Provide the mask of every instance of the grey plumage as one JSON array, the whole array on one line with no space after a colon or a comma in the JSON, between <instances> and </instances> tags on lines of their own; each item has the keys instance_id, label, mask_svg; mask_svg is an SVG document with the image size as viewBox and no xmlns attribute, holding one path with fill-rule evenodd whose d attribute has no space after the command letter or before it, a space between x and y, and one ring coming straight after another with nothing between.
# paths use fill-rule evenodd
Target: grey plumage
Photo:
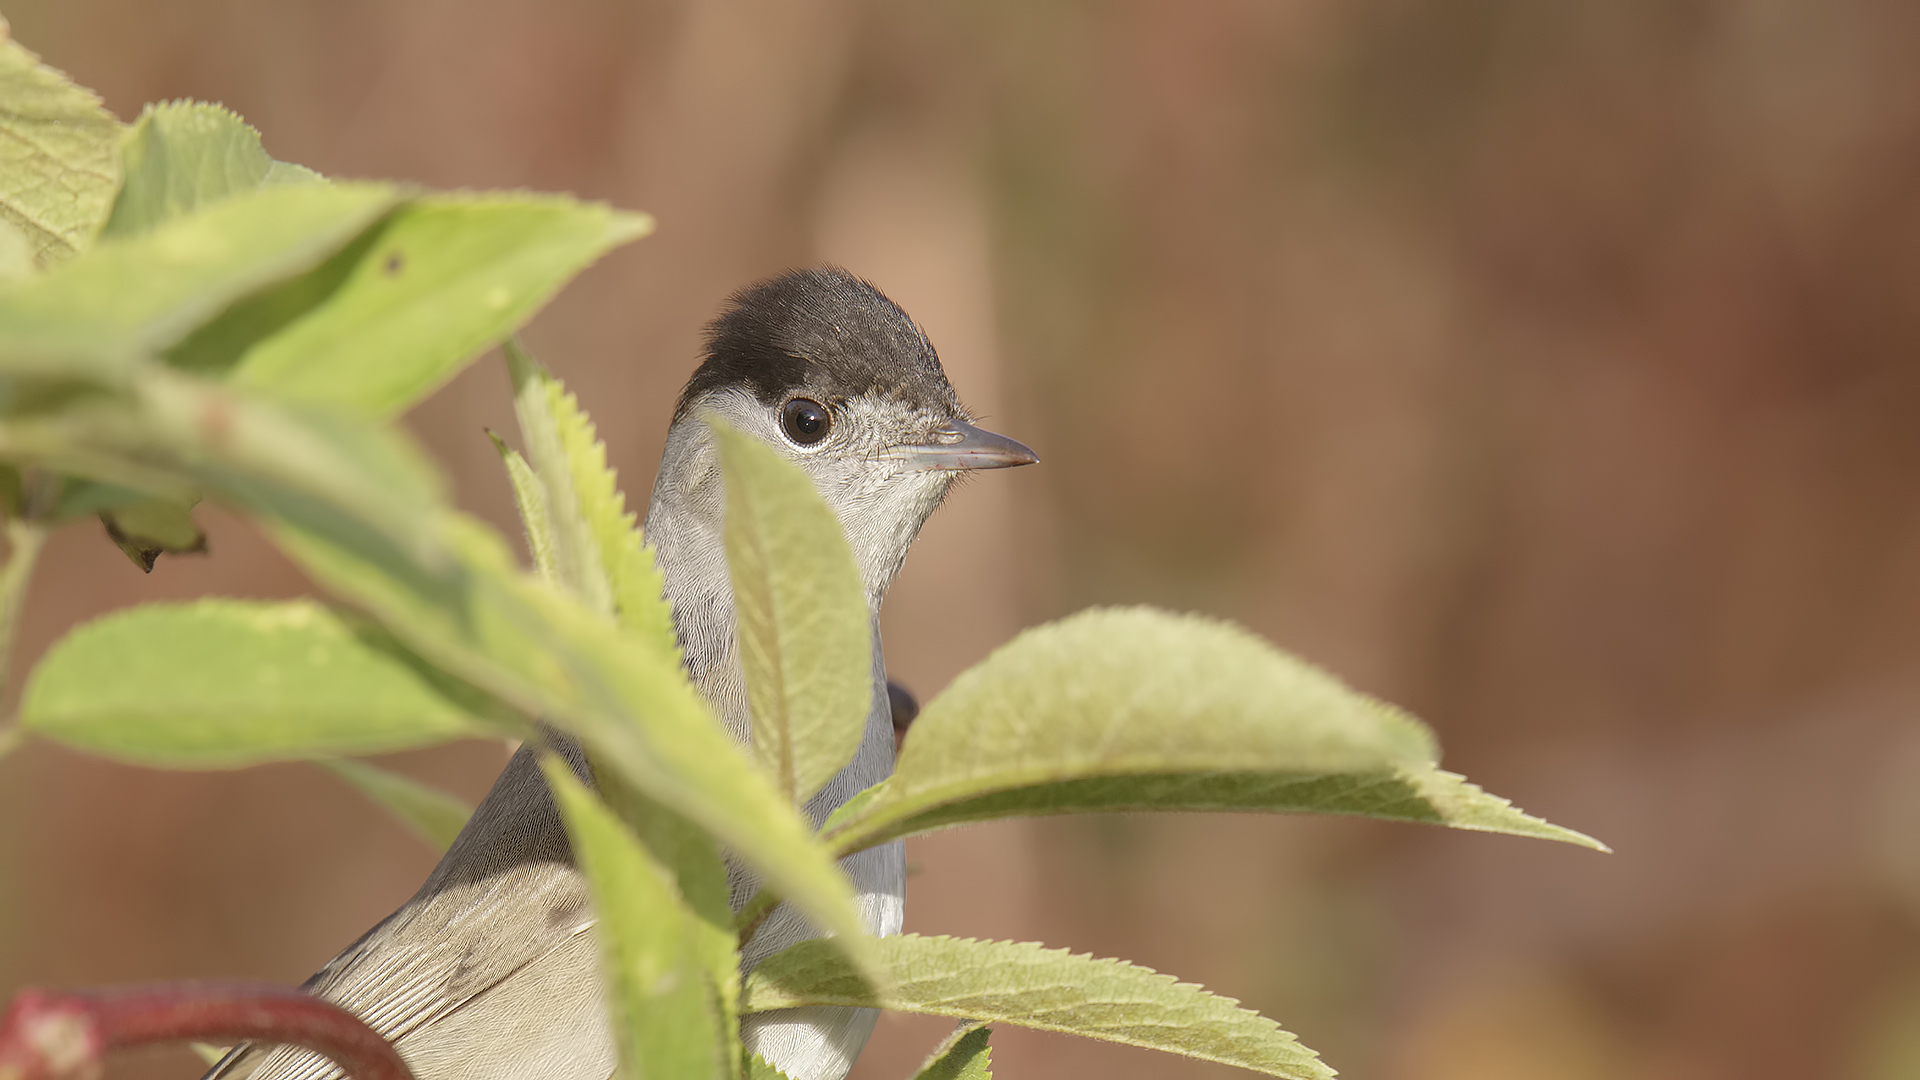
<instances>
[{"instance_id":1,"label":"grey plumage","mask_svg":"<svg viewBox=\"0 0 1920 1080\"><path fill-rule=\"evenodd\" d=\"M874 623L873 698L864 737L851 763L808 802L804 812L817 823L857 792L892 773L894 744L877 617L885 593L923 522L942 501L957 470L1023 464L1035 459L1024 446L972 427L923 332L878 290L837 268L790 272L736 295L709 330L705 357L678 401L645 526L666 582L688 672L734 737L748 740L752 721L736 652L731 591L722 544L724 500L716 448L703 417L711 413L779 448L809 474L841 522L862 574ZM326 965L308 984L314 992L353 1011L396 1044L420 1080L607 1080L616 1056L604 1016L588 894L532 750L521 749L417 895ZM745 1041L797 1080L839 1080L873 1029L872 1010L812 1007L745 1018ZM898 933L905 909L902 847L896 842L845 859L864 919L876 934ZM324 1060L302 1050L241 1047L207 1074L206 1080L312 1080L339 1075ZM745 952L745 966L817 932L784 905L768 918ZM782 409L797 398L827 416L824 432L795 436ZM731 895L737 908L758 885L745 867L729 864ZM562 737L554 742L584 774L578 749Z\"/></svg>"}]
</instances>

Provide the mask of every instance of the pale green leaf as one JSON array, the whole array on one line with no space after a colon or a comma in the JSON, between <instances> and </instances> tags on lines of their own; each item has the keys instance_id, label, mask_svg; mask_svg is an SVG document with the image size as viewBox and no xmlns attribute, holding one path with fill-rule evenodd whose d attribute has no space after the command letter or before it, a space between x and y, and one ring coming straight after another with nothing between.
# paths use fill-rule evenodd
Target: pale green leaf
<instances>
[{"instance_id":1,"label":"pale green leaf","mask_svg":"<svg viewBox=\"0 0 1920 1080\"><path fill-rule=\"evenodd\" d=\"M34 261L35 253L31 241L19 227L0 217L0 282L19 280L32 274L37 268Z\"/></svg>"},{"instance_id":2,"label":"pale green leaf","mask_svg":"<svg viewBox=\"0 0 1920 1080\"><path fill-rule=\"evenodd\" d=\"M383 633L309 601L271 602L207 599L185 604L155 604L129 608L78 627L54 645L33 671L22 695L21 724L36 734L115 759L165 767L222 768L322 755L372 753L433 744L485 731L478 720L440 691L431 676Z\"/></svg>"},{"instance_id":3,"label":"pale green leaf","mask_svg":"<svg viewBox=\"0 0 1920 1080\"><path fill-rule=\"evenodd\" d=\"M420 654L530 716L542 716L579 738L596 761L638 791L691 820L767 878L771 886L864 963L872 945L853 903L852 887L798 814L729 739L673 658L659 654L573 598L518 572L499 537L471 520L451 515L443 521L443 539L453 561L443 572L395 575L377 561L378 549L365 549L308 531L269 525L270 534L317 582L371 612Z\"/></svg>"},{"instance_id":4,"label":"pale green leaf","mask_svg":"<svg viewBox=\"0 0 1920 1080\"><path fill-rule=\"evenodd\" d=\"M189 378L161 367L141 365L118 397L100 396L56 411L0 421L0 459L46 467L60 473L183 502L202 491L223 502L283 518L365 549L377 539L400 550L383 556L386 573L405 573L437 558L436 509L441 497L438 477L403 433L347 415L258 401L224 386Z\"/></svg>"},{"instance_id":5,"label":"pale green leaf","mask_svg":"<svg viewBox=\"0 0 1920 1080\"><path fill-rule=\"evenodd\" d=\"M1139 777L1174 775L1195 778L1376 772L1402 763L1427 764L1435 757L1431 736L1418 722L1227 623L1145 609L1094 610L1025 632L959 677L918 715L892 778L830 819L827 828L837 846L846 851L967 817L989 799L999 814L1092 810L1056 796L1063 784L1114 780L1121 791Z\"/></svg>"},{"instance_id":6,"label":"pale green leaf","mask_svg":"<svg viewBox=\"0 0 1920 1080\"><path fill-rule=\"evenodd\" d=\"M607 448L585 410L564 385L509 339L506 358L515 373L516 401L541 410L533 418L523 414L520 422L530 448L536 444L536 426L541 445L550 441L564 463L563 472L555 462L555 475L569 476L590 562L596 560L619 623L667 653L680 652L680 638L674 634L674 618L653 554L641 539L636 518L626 507L626 496L607 461Z\"/></svg>"},{"instance_id":7,"label":"pale green leaf","mask_svg":"<svg viewBox=\"0 0 1920 1080\"><path fill-rule=\"evenodd\" d=\"M206 538L193 519L191 511L194 500L186 502L156 498L140 498L99 514L111 539L143 571L150 571L161 553L200 553L206 551Z\"/></svg>"},{"instance_id":8,"label":"pale green leaf","mask_svg":"<svg viewBox=\"0 0 1920 1080\"><path fill-rule=\"evenodd\" d=\"M990 1028L982 1024L964 1022L937 1047L915 1074L913 1080L991 1080L991 1049L989 1045Z\"/></svg>"},{"instance_id":9,"label":"pale green leaf","mask_svg":"<svg viewBox=\"0 0 1920 1080\"><path fill-rule=\"evenodd\" d=\"M472 807L450 794L394 772L348 758L334 758L317 762L387 811L437 852L444 854L464 827L472 812Z\"/></svg>"},{"instance_id":10,"label":"pale green leaf","mask_svg":"<svg viewBox=\"0 0 1920 1080\"><path fill-rule=\"evenodd\" d=\"M808 1005L864 1006L1011 1024L1170 1052L1295 1080L1320 1080L1334 1075L1314 1054L1271 1020L1201 988L1119 960L1095 959L1030 943L996 942L906 934L878 940L887 980L884 992L870 991L835 950L818 941L802 942L762 961L748 976L741 1003L745 1013Z\"/></svg>"},{"instance_id":11,"label":"pale green leaf","mask_svg":"<svg viewBox=\"0 0 1920 1080\"><path fill-rule=\"evenodd\" d=\"M683 901L670 874L603 803L584 786L565 762L550 754L542 759L543 770L567 825L575 855L589 882L615 1040L622 1061L619 1076L630 1078L722 1078L730 1075L735 1041L727 1037L708 970L693 940L700 920Z\"/></svg>"},{"instance_id":12,"label":"pale green leaf","mask_svg":"<svg viewBox=\"0 0 1920 1080\"><path fill-rule=\"evenodd\" d=\"M687 819L633 789L616 774L594 768L595 785L607 803L671 877L694 917L688 925L688 943L704 970L714 996L723 1034L723 1044L738 1049L741 957L730 904L726 865L711 837ZM738 1075L738 1052L727 1054L727 1066Z\"/></svg>"},{"instance_id":13,"label":"pale green leaf","mask_svg":"<svg viewBox=\"0 0 1920 1080\"><path fill-rule=\"evenodd\" d=\"M713 420L726 488L725 543L733 594L739 655L753 714L754 747L761 762L796 803L802 804L851 760L862 738L875 691L871 619L861 578L839 522L804 473L760 441Z\"/></svg>"},{"instance_id":14,"label":"pale green leaf","mask_svg":"<svg viewBox=\"0 0 1920 1080\"><path fill-rule=\"evenodd\" d=\"M121 126L90 91L77 86L15 42L0 40L0 218L25 234L39 266L46 267L87 247L105 222L120 181L119 144Z\"/></svg>"},{"instance_id":15,"label":"pale green leaf","mask_svg":"<svg viewBox=\"0 0 1920 1080\"><path fill-rule=\"evenodd\" d=\"M0 369L11 373L114 379L136 360L164 350L247 294L315 268L362 232L394 204L396 192L382 185L271 186L248 198L231 199L193 216L175 219L137 236L105 241L45 273L0 287Z\"/></svg>"},{"instance_id":16,"label":"pale green leaf","mask_svg":"<svg viewBox=\"0 0 1920 1080\"><path fill-rule=\"evenodd\" d=\"M647 234L651 218L554 196L514 195L424 195L401 208L345 264L324 268L310 306L289 321L280 309L247 314L260 320L260 336L239 355L232 376L238 383L294 399L334 403L383 416L401 412L452 377L463 365L519 327L567 281L611 248ZM226 326L222 338L246 339L247 326ZM189 354L175 360L195 370L209 364Z\"/></svg>"},{"instance_id":17,"label":"pale green leaf","mask_svg":"<svg viewBox=\"0 0 1920 1080\"><path fill-rule=\"evenodd\" d=\"M125 176L103 236L131 235L225 199L252 192L271 182L319 180L318 175L301 169L275 171L276 162L263 150L259 133L226 107L203 102L176 101L148 105L125 133L121 151Z\"/></svg>"},{"instance_id":18,"label":"pale green leaf","mask_svg":"<svg viewBox=\"0 0 1920 1080\"><path fill-rule=\"evenodd\" d=\"M747 1080L791 1080L791 1078L758 1054L748 1054L747 1059Z\"/></svg>"},{"instance_id":19,"label":"pale green leaf","mask_svg":"<svg viewBox=\"0 0 1920 1080\"><path fill-rule=\"evenodd\" d=\"M591 609L612 616L613 606L611 587L591 525L583 512L581 495L561 432L564 417L555 410L558 383L511 338L503 348L513 386L515 410L532 468L544 491L552 537L553 579Z\"/></svg>"},{"instance_id":20,"label":"pale green leaf","mask_svg":"<svg viewBox=\"0 0 1920 1080\"><path fill-rule=\"evenodd\" d=\"M500 456L511 486L533 569L544 579L558 582L553 523L544 486L524 458L489 430L488 434Z\"/></svg>"}]
</instances>

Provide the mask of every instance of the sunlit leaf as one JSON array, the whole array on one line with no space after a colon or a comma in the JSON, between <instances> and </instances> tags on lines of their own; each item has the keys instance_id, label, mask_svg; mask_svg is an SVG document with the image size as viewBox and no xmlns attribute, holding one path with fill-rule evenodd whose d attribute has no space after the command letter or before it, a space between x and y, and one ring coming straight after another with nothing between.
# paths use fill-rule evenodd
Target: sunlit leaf
<instances>
[{"instance_id":1,"label":"sunlit leaf","mask_svg":"<svg viewBox=\"0 0 1920 1080\"><path fill-rule=\"evenodd\" d=\"M1223 622L1144 609L1092 610L1024 633L958 678L917 716L892 778L836 815L827 827L843 850L962 819L987 799L1003 813L1068 812L1082 807L1052 798L1066 782L1105 780L1124 790L1133 777L1172 775L1197 777L1375 772L1402 763L1426 764L1434 756L1432 738L1417 721L1343 686L1330 676Z\"/></svg>"},{"instance_id":2,"label":"sunlit leaf","mask_svg":"<svg viewBox=\"0 0 1920 1080\"><path fill-rule=\"evenodd\" d=\"M714 997L724 1045L738 1049L740 1035L738 1009L741 961L729 895L726 867L711 837L687 819L634 790L616 775L594 769L595 782L604 799L662 867L668 871L694 918L687 924L687 943L702 966ZM738 1070L738 1052L727 1055L728 1068Z\"/></svg>"},{"instance_id":3,"label":"sunlit leaf","mask_svg":"<svg viewBox=\"0 0 1920 1080\"><path fill-rule=\"evenodd\" d=\"M740 660L753 713L754 746L760 761L796 803L804 802L850 761L862 738L875 687L870 615L862 582L840 524L805 474L757 439L713 421L726 487L725 543L733 594Z\"/></svg>"},{"instance_id":4,"label":"sunlit leaf","mask_svg":"<svg viewBox=\"0 0 1920 1080\"><path fill-rule=\"evenodd\" d=\"M589 608L612 615L613 605L611 586L594 532L583 510L581 494L574 480L574 469L560 430L571 409L564 415L555 407L565 396L558 383L511 339L503 348L513 386L515 411L533 471L543 493L551 535L552 578Z\"/></svg>"},{"instance_id":5,"label":"sunlit leaf","mask_svg":"<svg viewBox=\"0 0 1920 1080\"><path fill-rule=\"evenodd\" d=\"M105 222L120 181L119 144L121 127L92 92L77 86L59 72L41 64L34 54L10 40L0 40L0 218L24 235L37 265L46 266L71 256L89 244Z\"/></svg>"},{"instance_id":6,"label":"sunlit leaf","mask_svg":"<svg viewBox=\"0 0 1920 1080\"><path fill-rule=\"evenodd\" d=\"M394 575L380 565L378 548L364 549L304 531L271 525L268 532L318 582L371 613L422 655L528 715L546 717L581 740L599 766L702 828L768 879L770 885L863 962L872 945L855 908L850 884L800 817L726 735L677 665L575 600L514 570L501 538L468 519L450 515L443 523L443 538L453 561L443 572Z\"/></svg>"},{"instance_id":7,"label":"sunlit leaf","mask_svg":"<svg viewBox=\"0 0 1920 1080\"><path fill-rule=\"evenodd\" d=\"M236 195L250 193L269 183L318 182L322 179L309 170L276 162L262 148L259 133L226 107L203 102L177 101L147 105L140 116L126 131L122 146L125 177L102 235L111 236L131 235Z\"/></svg>"},{"instance_id":8,"label":"sunlit leaf","mask_svg":"<svg viewBox=\"0 0 1920 1080\"><path fill-rule=\"evenodd\" d=\"M437 852L444 853L461 831L471 814L473 808L453 795L393 772L351 759L335 758L317 762L386 810Z\"/></svg>"},{"instance_id":9,"label":"sunlit leaf","mask_svg":"<svg viewBox=\"0 0 1920 1080\"><path fill-rule=\"evenodd\" d=\"M558 571L554 546L553 525L544 486L522 455L489 432L507 474L534 570L544 578L557 581Z\"/></svg>"},{"instance_id":10,"label":"sunlit leaf","mask_svg":"<svg viewBox=\"0 0 1920 1080\"><path fill-rule=\"evenodd\" d=\"M450 379L463 365L519 327L567 281L609 249L649 233L651 218L560 197L504 193L500 195L428 195L410 201L341 261L318 270L315 281L289 285L306 307L279 296L232 316L199 345L233 356L232 379L286 398L333 403L384 416L402 411ZM193 370L210 370L214 364L189 349L173 358Z\"/></svg>"},{"instance_id":11,"label":"sunlit leaf","mask_svg":"<svg viewBox=\"0 0 1920 1080\"><path fill-rule=\"evenodd\" d=\"M623 1078L722 1078L730 1075L735 1048L725 1032L707 970L693 939L699 919L681 898L670 874L560 759L548 754L541 764L565 820L576 857L589 881L596 918L595 925Z\"/></svg>"},{"instance_id":12,"label":"sunlit leaf","mask_svg":"<svg viewBox=\"0 0 1920 1080\"><path fill-rule=\"evenodd\" d=\"M82 625L60 640L34 669L21 698L21 724L36 734L115 759L168 767L221 768L322 755L373 753L432 744L484 732L481 722L440 691L432 677L383 633L309 601L271 602L207 599L185 604L156 604L130 608Z\"/></svg>"},{"instance_id":13,"label":"sunlit leaf","mask_svg":"<svg viewBox=\"0 0 1920 1080\"><path fill-rule=\"evenodd\" d=\"M939 1045L915 1074L913 1080L991 1080L991 1049L989 1045L990 1028L982 1024L963 1023L943 1043Z\"/></svg>"},{"instance_id":14,"label":"sunlit leaf","mask_svg":"<svg viewBox=\"0 0 1920 1080\"><path fill-rule=\"evenodd\" d=\"M1097 959L1029 943L993 942L908 934L878 939L889 989L879 993L866 989L840 955L820 941L804 941L761 962L748 976L741 1005L745 1013L807 1005L867 1006L1024 1026L1170 1052L1295 1080L1320 1080L1334 1075L1314 1054L1272 1021L1201 988L1119 960Z\"/></svg>"},{"instance_id":15,"label":"sunlit leaf","mask_svg":"<svg viewBox=\"0 0 1920 1080\"><path fill-rule=\"evenodd\" d=\"M164 350L244 296L280 280L311 270L360 234L395 203L396 192L382 184L272 186L244 199L231 199L192 216L174 219L140 235L105 241L45 273L0 287L0 372L113 379L139 358Z\"/></svg>"}]
</instances>

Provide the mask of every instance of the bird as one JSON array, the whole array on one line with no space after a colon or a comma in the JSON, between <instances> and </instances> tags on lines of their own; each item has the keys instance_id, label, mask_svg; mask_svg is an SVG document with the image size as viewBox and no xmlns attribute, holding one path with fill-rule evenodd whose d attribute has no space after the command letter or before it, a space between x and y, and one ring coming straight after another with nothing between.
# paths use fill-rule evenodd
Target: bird
<instances>
[{"instance_id":1,"label":"bird","mask_svg":"<svg viewBox=\"0 0 1920 1080\"><path fill-rule=\"evenodd\" d=\"M1027 445L974 425L922 329L877 287L842 268L827 266L786 271L735 293L706 330L701 360L676 401L643 530L661 573L687 675L731 736L748 744L753 723L738 651L730 578L724 556L724 485L711 417L770 445L807 475L838 518L858 568L873 627L873 695L862 739L850 763L801 808L816 826L848 798L892 774L897 743L913 699L889 685L877 622L882 603L919 530L964 473L1036 463ZM616 1068L615 1044L605 1013L588 889L539 766L537 747L521 746L418 893L326 964L305 987L354 1013L394 1044L419 1080L607 1080ZM873 1009L819 1005L751 1015L741 1019L742 1042L795 1080L842 1080L874 1030ZM905 863L900 840L843 858L866 927L878 936L901 932L904 917ZM228 1053L202 1080L321 1080L341 1074L325 1058L297 1048L243 1045ZM743 972L773 953L820 932L784 904L773 911L743 950ZM758 887L751 870L728 860L729 890L736 911ZM591 783L580 747L557 735L548 743Z\"/></svg>"}]
</instances>

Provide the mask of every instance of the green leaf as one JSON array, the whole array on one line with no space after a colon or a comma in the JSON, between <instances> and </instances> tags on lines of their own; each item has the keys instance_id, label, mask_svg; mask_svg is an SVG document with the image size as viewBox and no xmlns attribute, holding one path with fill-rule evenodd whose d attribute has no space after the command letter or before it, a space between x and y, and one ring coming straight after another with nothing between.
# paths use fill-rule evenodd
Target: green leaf
<instances>
[{"instance_id":1,"label":"green leaf","mask_svg":"<svg viewBox=\"0 0 1920 1080\"><path fill-rule=\"evenodd\" d=\"M489 430L488 434L501 458L514 496L530 558L536 573L546 580L558 582L553 522L548 509L545 487L524 458Z\"/></svg>"},{"instance_id":2,"label":"green leaf","mask_svg":"<svg viewBox=\"0 0 1920 1080\"><path fill-rule=\"evenodd\" d=\"M541 395L559 448L591 547L591 557L597 557L619 622L667 654L680 655L680 639L674 630L674 612L666 600L666 583L639 531L639 524L626 507L626 494L620 493L620 482L607 463L607 448L585 410L562 384L509 339L506 359L515 369L516 387L522 370L530 380L527 388ZM525 433L532 445L532 429Z\"/></svg>"},{"instance_id":3,"label":"green leaf","mask_svg":"<svg viewBox=\"0 0 1920 1080\"><path fill-rule=\"evenodd\" d=\"M106 241L46 273L0 287L0 372L115 380L136 360L164 350L247 294L314 268L361 233L393 205L396 192L384 185L271 186L248 198L228 200L195 215L171 221L136 236Z\"/></svg>"},{"instance_id":4,"label":"green leaf","mask_svg":"<svg viewBox=\"0 0 1920 1080\"><path fill-rule=\"evenodd\" d=\"M548 754L541 764L565 820L578 862L588 878L596 917L595 924L623 1078L722 1078L730 1075L735 1042L726 1036L706 965L693 941L699 919L682 900L669 873L559 758Z\"/></svg>"},{"instance_id":5,"label":"green leaf","mask_svg":"<svg viewBox=\"0 0 1920 1080\"><path fill-rule=\"evenodd\" d=\"M439 479L403 433L349 416L253 400L226 387L182 376L164 368L143 365L131 375L123 396L72 403L60 411L0 421L0 458L183 502L200 492L251 511L280 517L368 553L379 552L385 573L408 574L437 559L436 508L440 501Z\"/></svg>"},{"instance_id":6,"label":"green leaf","mask_svg":"<svg viewBox=\"0 0 1920 1080\"><path fill-rule=\"evenodd\" d=\"M892 778L837 813L825 827L839 850L846 851L977 816L991 806L993 814L1059 812L1107 807L1081 806L1059 794L1064 784L1101 780L1126 793L1136 778L1175 775L1198 778L1375 772L1403 763L1426 764L1435 757L1431 736L1416 720L1351 690L1327 674L1226 623L1144 609L1092 610L1025 632L962 675L918 715Z\"/></svg>"},{"instance_id":7,"label":"green leaf","mask_svg":"<svg viewBox=\"0 0 1920 1080\"><path fill-rule=\"evenodd\" d=\"M792 1080L789 1076L757 1054L747 1054L747 1080Z\"/></svg>"},{"instance_id":8,"label":"green leaf","mask_svg":"<svg viewBox=\"0 0 1920 1080\"><path fill-rule=\"evenodd\" d=\"M694 917L688 925L688 945L703 968L720 1018L723 1045L736 1050L725 1055L729 1068L737 1071L740 1034L738 1008L741 979L741 959L730 902L726 867L711 837L690 821L634 790L616 774L594 769L595 784L606 802L669 874Z\"/></svg>"},{"instance_id":9,"label":"green leaf","mask_svg":"<svg viewBox=\"0 0 1920 1080\"><path fill-rule=\"evenodd\" d=\"M230 354L255 331L232 371L234 381L292 399L333 403L382 416L398 414L452 377L464 364L511 333L578 272L613 247L644 235L652 228L650 218L559 197L515 195L425 195L406 204L346 264L328 267L307 308L291 319L274 304L266 310L236 314L238 323L221 328L222 348ZM211 364L190 350L174 358L184 366L205 371Z\"/></svg>"},{"instance_id":10,"label":"green leaf","mask_svg":"<svg viewBox=\"0 0 1920 1080\"><path fill-rule=\"evenodd\" d=\"M754 746L760 760L793 801L801 805L851 760L863 736L875 684L871 620L863 583L840 524L806 475L764 443L713 420L726 488L725 544L733 592L739 653L753 715Z\"/></svg>"},{"instance_id":11,"label":"green leaf","mask_svg":"<svg viewBox=\"0 0 1920 1080\"><path fill-rule=\"evenodd\" d=\"M915 1074L913 1080L991 1080L991 1051L988 1042L991 1029L985 1025L963 1022L943 1043L939 1045Z\"/></svg>"},{"instance_id":12,"label":"green leaf","mask_svg":"<svg viewBox=\"0 0 1920 1080\"><path fill-rule=\"evenodd\" d=\"M12 41L0 42L0 218L24 234L38 266L46 267L87 247L106 220L120 180L119 143L121 126L93 93L70 82L63 74L41 64L37 56Z\"/></svg>"},{"instance_id":13,"label":"green leaf","mask_svg":"<svg viewBox=\"0 0 1920 1080\"><path fill-rule=\"evenodd\" d=\"M161 553L202 553L206 551L206 538L191 516L191 504L166 499L141 498L132 502L101 513L100 517L111 539L140 569L149 573Z\"/></svg>"},{"instance_id":14,"label":"green leaf","mask_svg":"<svg viewBox=\"0 0 1920 1080\"><path fill-rule=\"evenodd\" d=\"M351 759L322 759L317 762L389 812L412 832L439 853L444 853L464 827L473 808L452 795L399 774Z\"/></svg>"},{"instance_id":15,"label":"green leaf","mask_svg":"<svg viewBox=\"0 0 1920 1080\"><path fill-rule=\"evenodd\" d=\"M556 408L564 396L557 381L526 354L516 341L509 340L503 349L513 386L515 410L535 475L540 479L552 535L553 579L591 609L610 615L614 612L611 587L593 530L583 511L581 495L574 479L574 469L559 428L576 412Z\"/></svg>"},{"instance_id":16,"label":"green leaf","mask_svg":"<svg viewBox=\"0 0 1920 1080\"><path fill-rule=\"evenodd\" d=\"M121 760L166 767L221 768L322 755L382 752L437 743L485 731L478 720L443 694L412 658L376 629L352 623L325 607L308 601L270 602L210 599L184 604L155 604L131 608L82 625L57 642L34 670L22 695L22 727L53 740Z\"/></svg>"},{"instance_id":17,"label":"green leaf","mask_svg":"<svg viewBox=\"0 0 1920 1080\"><path fill-rule=\"evenodd\" d=\"M741 1005L745 1013L807 1005L865 1006L1012 1024L1170 1052L1295 1080L1322 1080L1335 1074L1274 1022L1198 987L1119 960L1099 960L1030 943L994 942L907 934L880 939L879 946L891 989L880 994L866 989L839 954L819 941L804 941L762 961L748 976Z\"/></svg>"},{"instance_id":18,"label":"green leaf","mask_svg":"<svg viewBox=\"0 0 1920 1080\"><path fill-rule=\"evenodd\" d=\"M259 133L226 107L202 102L178 101L147 105L139 118L126 130L121 149L125 178L104 231L105 236L134 235L222 200L253 192L272 182L320 182L322 178L308 170L280 165L264 152Z\"/></svg>"},{"instance_id":19,"label":"green leaf","mask_svg":"<svg viewBox=\"0 0 1920 1080\"><path fill-rule=\"evenodd\" d=\"M30 276L37 268L34 261L35 254L32 242L22 230L4 218L0 218L0 281L14 281Z\"/></svg>"},{"instance_id":20,"label":"green leaf","mask_svg":"<svg viewBox=\"0 0 1920 1080\"><path fill-rule=\"evenodd\" d=\"M513 569L511 557L498 535L467 519L451 515L442 520L442 538L453 562L441 572L394 575L368 551L309 531L270 525L269 533L317 582L373 614L423 656L528 715L544 717L579 738L599 767L698 825L766 877L771 885L864 964L872 943L857 913L850 884L796 812L729 739L673 658L661 655L573 598Z\"/></svg>"}]
</instances>

